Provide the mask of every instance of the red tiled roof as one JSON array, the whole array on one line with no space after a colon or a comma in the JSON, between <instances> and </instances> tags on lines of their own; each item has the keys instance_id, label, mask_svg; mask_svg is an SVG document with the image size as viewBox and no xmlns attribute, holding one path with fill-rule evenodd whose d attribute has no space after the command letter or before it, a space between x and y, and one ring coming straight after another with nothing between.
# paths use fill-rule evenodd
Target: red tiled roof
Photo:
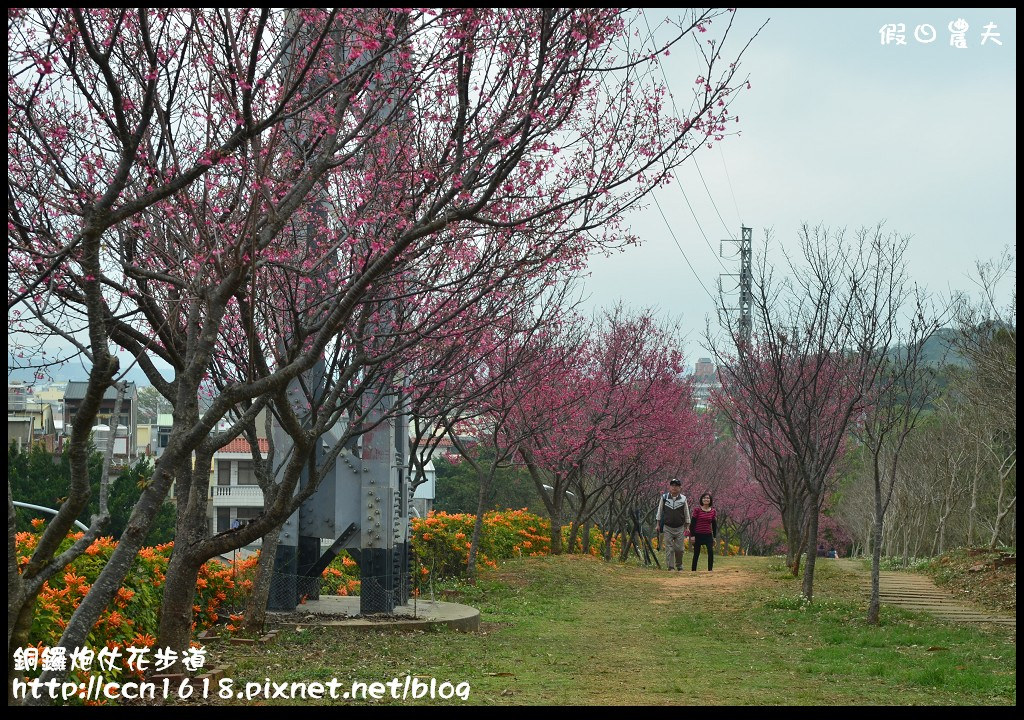
<instances>
[{"instance_id":1,"label":"red tiled roof","mask_svg":"<svg viewBox=\"0 0 1024 720\"><path fill-rule=\"evenodd\" d=\"M220 453L251 453L250 446L246 438L236 437L218 451ZM269 441L265 438L258 438L260 452L265 455L269 450Z\"/></svg>"}]
</instances>

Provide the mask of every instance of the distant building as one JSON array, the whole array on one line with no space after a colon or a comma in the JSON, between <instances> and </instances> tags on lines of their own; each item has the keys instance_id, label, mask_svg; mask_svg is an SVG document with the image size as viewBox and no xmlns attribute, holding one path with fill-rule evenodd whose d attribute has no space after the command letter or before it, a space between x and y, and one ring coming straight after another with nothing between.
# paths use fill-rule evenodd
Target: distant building
<instances>
[{"instance_id":1,"label":"distant building","mask_svg":"<svg viewBox=\"0 0 1024 720\"><path fill-rule=\"evenodd\" d=\"M155 423L139 426L137 444L140 454L158 458L168 446L173 424L173 416L169 413L159 413Z\"/></svg>"},{"instance_id":2,"label":"distant building","mask_svg":"<svg viewBox=\"0 0 1024 720\"><path fill-rule=\"evenodd\" d=\"M721 387L717 374L717 369L710 358L699 358L695 366L693 378L695 408L702 409L707 409L710 395L713 391Z\"/></svg>"},{"instance_id":3,"label":"distant building","mask_svg":"<svg viewBox=\"0 0 1024 720\"><path fill-rule=\"evenodd\" d=\"M96 419L94 438L97 449L101 448L112 425L116 424L114 458L127 459L136 456L137 440L137 428L136 417L138 400L136 383L129 383L123 397L120 414L115 423L111 420L118 392L112 387L106 389ZM69 381L65 389L63 426L65 434L70 434L74 419L83 402L88 386L87 382Z\"/></svg>"},{"instance_id":4,"label":"distant building","mask_svg":"<svg viewBox=\"0 0 1024 720\"><path fill-rule=\"evenodd\" d=\"M24 415L16 415L8 414L8 446L14 445L18 451L23 451L31 446L32 442L33 430L34 430L31 418Z\"/></svg>"},{"instance_id":5,"label":"distant building","mask_svg":"<svg viewBox=\"0 0 1024 720\"><path fill-rule=\"evenodd\" d=\"M144 455L148 456L152 454L150 451L152 426L144 424L137 427L136 446L136 453L140 456Z\"/></svg>"},{"instance_id":6,"label":"distant building","mask_svg":"<svg viewBox=\"0 0 1024 720\"><path fill-rule=\"evenodd\" d=\"M434 466L432 461L428 461L424 467L425 481L417 486L410 500L411 506L411 515L419 517L426 517L429 512L433 509L433 503L436 496L436 475Z\"/></svg>"},{"instance_id":7,"label":"distant building","mask_svg":"<svg viewBox=\"0 0 1024 720\"><path fill-rule=\"evenodd\" d=\"M266 428L267 409L265 406L257 415L254 422L257 438L262 439L267 439ZM217 432L224 432L230 429L234 425L234 420L229 418L223 418L217 422L215 427ZM161 424L166 416L168 419L170 416L161 415ZM205 413L205 407L200 411ZM166 424L170 426L170 421Z\"/></svg>"},{"instance_id":8,"label":"distant building","mask_svg":"<svg viewBox=\"0 0 1024 720\"><path fill-rule=\"evenodd\" d=\"M56 440L56 431L52 408L49 403L36 397L32 386L16 381L8 384L8 444L14 443L19 449L25 449L34 444L42 444L48 452L53 452Z\"/></svg>"},{"instance_id":9,"label":"distant building","mask_svg":"<svg viewBox=\"0 0 1024 720\"><path fill-rule=\"evenodd\" d=\"M432 460L428 460L424 467L425 481L416 487L410 501L413 515L424 517L433 509L433 504L436 497L436 471ZM443 430L438 430L436 435L430 440L421 440L421 446L433 445L432 457L446 458L459 455L455 444ZM457 438L464 448L471 448L480 441L477 437L467 434L459 434ZM417 451L422 454L426 448L418 446Z\"/></svg>"},{"instance_id":10,"label":"distant building","mask_svg":"<svg viewBox=\"0 0 1024 720\"><path fill-rule=\"evenodd\" d=\"M264 505L264 497L255 475L250 445L244 438L235 438L213 455L210 484L210 499L208 515L211 532L215 534L231 529L235 521L245 522L254 518L262 512ZM265 458L269 450L269 442L264 438L258 438L260 452Z\"/></svg>"},{"instance_id":11,"label":"distant building","mask_svg":"<svg viewBox=\"0 0 1024 720\"><path fill-rule=\"evenodd\" d=\"M39 400L47 403L51 405L52 410L55 421L63 422L63 418L64 396L66 388L66 383L63 382L59 383L51 383L50 385L37 388L35 392L35 397Z\"/></svg>"}]
</instances>

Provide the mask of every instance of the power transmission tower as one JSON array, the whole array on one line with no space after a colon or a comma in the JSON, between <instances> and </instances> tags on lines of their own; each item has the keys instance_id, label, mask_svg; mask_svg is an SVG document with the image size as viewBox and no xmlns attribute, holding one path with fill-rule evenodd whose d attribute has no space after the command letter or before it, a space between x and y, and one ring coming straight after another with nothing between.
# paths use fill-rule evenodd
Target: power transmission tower
<instances>
[{"instance_id":1,"label":"power transmission tower","mask_svg":"<svg viewBox=\"0 0 1024 720\"><path fill-rule=\"evenodd\" d=\"M739 335L745 347L749 346L752 330L752 229L741 225L741 235L739 240L730 238L720 242L735 242L739 244L740 271L738 275L739 281L738 285L739 293L738 306L734 308L722 308L726 310L738 310L739 314L738 323ZM724 274L729 277L737 277L737 274Z\"/></svg>"},{"instance_id":2,"label":"power transmission tower","mask_svg":"<svg viewBox=\"0 0 1024 720\"><path fill-rule=\"evenodd\" d=\"M323 468L323 478L314 494L282 525L268 604L269 610L292 611L305 599L319 599L321 573L343 549L360 565L360 614L391 613L409 600L411 588L409 534L409 429L404 400L381 387L365 390L360 410L366 430L350 441L331 466ZM308 388L317 401L323 398L332 379L327 377L327 363L323 359L290 384L288 392L297 398L295 413L305 417L303 387ZM300 489L309 485L312 468L321 467L328 452L347 432L345 420L341 420L317 441L307 468L303 470L299 482ZM317 226L329 223L327 199L324 192L313 196L311 212L318 219L300 228L311 247L316 243ZM380 311L372 329L390 332L389 319L398 317L398 300ZM275 421L273 432L275 448L286 458L294 442ZM298 12L290 10L289 26L296 28L295 43L303 40ZM362 60L344 66L345 48L343 43L337 52L340 65L354 74ZM380 124L386 122L393 100L377 111ZM398 62L392 54L380 64L395 67ZM321 266L321 278L329 278L329 262ZM286 47L285 57L291 60L299 51ZM333 544L324 552L323 539L333 540ZM298 133L300 128L286 124L286 131Z\"/></svg>"}]
</instances>

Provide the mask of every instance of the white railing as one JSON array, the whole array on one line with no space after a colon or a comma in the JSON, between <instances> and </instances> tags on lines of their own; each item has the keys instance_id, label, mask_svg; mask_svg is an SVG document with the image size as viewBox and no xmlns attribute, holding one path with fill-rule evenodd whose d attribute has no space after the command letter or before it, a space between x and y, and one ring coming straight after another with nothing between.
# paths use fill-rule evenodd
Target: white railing
<instances>
[{"instance_id":1,"label":"white railing","mask_svg":"<svg viewBox=\"0 0 1024 720\"><path fill-rule=\"evenodd\" d=\"M213 485L211 489L211 498L214 507L234 506L245 507L262 507L264 503L263 491L257 485Z\"/></svg>"}]
</instances>

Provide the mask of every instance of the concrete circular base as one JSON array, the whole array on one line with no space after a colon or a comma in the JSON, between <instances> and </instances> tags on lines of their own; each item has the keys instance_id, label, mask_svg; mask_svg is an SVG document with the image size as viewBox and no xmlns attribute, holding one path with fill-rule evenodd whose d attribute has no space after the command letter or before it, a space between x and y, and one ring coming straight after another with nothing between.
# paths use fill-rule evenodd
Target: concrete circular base
<instances>
[{"instance_id":1,"label":"concrete circular base","mask_svg":"<svg viewBox=\"0 0 1024 720\"><path fill-rule=\"evenodd\" d=\"M460 631L473 632L479 630L480 618L479 610L470 606L449 602L416 600L395 608L394 614L359 616L360 598L352 596L324 596L317 600L310 600L298 606L294 613L267 613L267 620L283 626L347 628L370 630L378 629L419 630L444 626Z\"/></svg>"}]
</instances>

